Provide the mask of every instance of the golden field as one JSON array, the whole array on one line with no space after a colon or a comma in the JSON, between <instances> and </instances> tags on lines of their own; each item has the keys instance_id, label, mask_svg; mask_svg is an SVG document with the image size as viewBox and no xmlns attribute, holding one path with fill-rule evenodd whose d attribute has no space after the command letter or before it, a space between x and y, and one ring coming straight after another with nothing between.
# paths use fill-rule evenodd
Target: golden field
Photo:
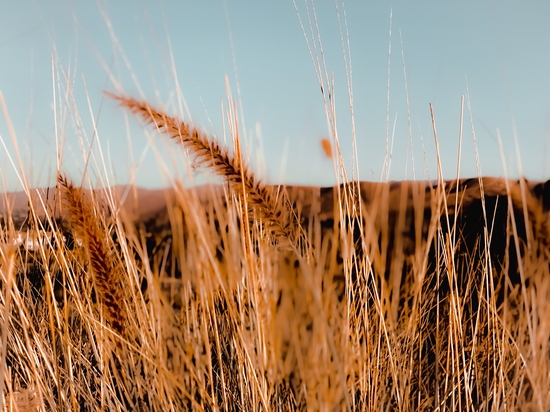
<instances>
[{"instance_id":1,"label":"golden field","mask_svg":"<svg viewBox=\"0 0 550 412\"><path fill-rule=\"evenodd\" d=\"M2 409L14 410L550 410L550 287L549 186L543 183L486 178L460 179L453 181L374 183L351 181L333 188L270 186L260 183L241 157L238 133L234 133L231 150L197 129L139 100L112 94L121 105L192 153L196 164L222 176L226 184L187 189L177 182L167 190L147 191L130 186L88 190L77 187L59 170L56 188L4 195L1 232L0 295Z\"/></svg>"}]
</instances>

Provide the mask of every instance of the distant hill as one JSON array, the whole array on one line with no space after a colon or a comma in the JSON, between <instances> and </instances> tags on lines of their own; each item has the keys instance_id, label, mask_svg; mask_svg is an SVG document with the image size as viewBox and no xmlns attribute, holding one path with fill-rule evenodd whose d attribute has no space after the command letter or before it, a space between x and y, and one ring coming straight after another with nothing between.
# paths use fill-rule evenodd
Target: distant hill
<instances>
[{"instance_id":1,"label":"distant hill","mask_svg":"<svg viewBox=\"0 0 550 412\"><path fill-rule=\"evenodd\" d=\"M110 203L107 199L112 196L115 204L121 208L133 220L144 219L166 208L167 202L175 197L174 188L158 189L149 189L139 188L128 185L120 185L105 189L93 189L93 194L101 206L107 207ZM56 187L31 189L28 197L24 191L10 192L0 194L0 216L4 217L11 214L17 228L25 225L29 207L29 197L38 216L43 217L47 211L50 216L59 216L59 207ZM91 198L92 191L86 190L85 195ZM196 188L200 193L205 188Z\"/></svg>"}]
</instances>

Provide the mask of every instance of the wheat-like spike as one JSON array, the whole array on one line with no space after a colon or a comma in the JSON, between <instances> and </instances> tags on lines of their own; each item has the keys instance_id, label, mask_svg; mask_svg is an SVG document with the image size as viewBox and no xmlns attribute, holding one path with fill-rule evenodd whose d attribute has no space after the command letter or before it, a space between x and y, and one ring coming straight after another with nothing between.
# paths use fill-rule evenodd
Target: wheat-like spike
<instances>
[{"instance_id":1,"label":"wheat-like spike","mask_svg":"<svg viewBox=\"0 0 550 412\"><path fill-rule=\"evenodd\" d=\"M283 239L290 240L290 224L286 220L293 215L279 206L288 206L287 202L274 200L270 190L256 179L253 172L244 164L241 169L241 163L233 156L229 152L228 148L219 144L215 139L210 138L203 132L177 118L169 116L163 112L152 107L146 102L139 101L134 98L114 94L107 92L108 96L120 102L121 106L127 108L133 113L140 116L144 121L155 125L160 132L167 135L181 144L193 154L195 162L213 171L224 178L233 190L240 194L243 186L247 197L247 203L255 213L279 240Z\"/></svg>"},{"instance_id":2,"label":"wheat-like spike","mask_svg":"<svg viewBox=\"0 0 550 412\"><path fill-rule=\"evenodd\" d=\"M120 272L111 256L110 248L105 241L105 232L101 231L101 223L95 215L91 206L85 199L81 188L75 188L63 175L58 174L58 183L62 191L62 205L66 209L70 223L77 237L83 241L94 276L94 286L105 315L114 330L121 334L124 332L124 322L126 318L123 304L125 296Z\"/></svg>"}]
</instances>

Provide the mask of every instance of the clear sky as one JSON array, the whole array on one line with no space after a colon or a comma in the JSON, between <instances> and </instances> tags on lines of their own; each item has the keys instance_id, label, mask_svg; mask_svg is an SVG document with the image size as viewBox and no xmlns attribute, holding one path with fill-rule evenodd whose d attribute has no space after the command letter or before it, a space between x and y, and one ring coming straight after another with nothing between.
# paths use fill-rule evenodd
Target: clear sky
<instances>
[{"instance_id":1,"label":"clear sky","mask_svg":"<svg viewBox=\"0 0 550 412\"><path fill-rule=\"evenodd\" d=\"M85 175L98 185L106 176L110 183L127 184L133 177L139 186L156 187L170 183L165 173L187 175L185 151L141 125L102 93L106 90L146 97L150 103L185 118L223 141L222 103L227 104L225 75L242 117L240 127L250 165L267 182L328 185L335 181L331 160L325 157L320 140L330 137L320 85L308 47L319 43L311 37L307 7L313 20L312 3L296 0L297 12L292 0L72 1L0 0L0 87L16 136L25 175L33 186L54 184L58 143L62 148L63 170L77 181ZM360 179L380 180L383 168L388 124L390 138L394 136L389 180L437 178L436 155L429 106L434 107L444 178L455 178L456 171L461 95L469 94L482 174L502 177L504 172L496 132L502 135L508 175L519 175L513 129L517 135L524 176L533 180L549 179L550 103L550 2L546 0L502 1L465 0L458 2L427 0L366 1L352 0L337 3L317 0L315 8L327 71L333 78L338 134L349 174L352 166L352 133L348 81L352 82L354 120ZM0 134L8 152L0 146L0 174L4 188L17 188L17 176L7 156L17 157L3 111L0 115ZM477 176L469 113L465 103L461 172L462 177ZM388 56L390 60L389 118L387 122ZM88 169L84 165L91 145L93 154ZM344 43L343 49L337 15L341 21ZM351 64L351 76L346 76L346 62ZM178 103L178 87L181 92L182 106Z\"/></svg>"}]
</instances>

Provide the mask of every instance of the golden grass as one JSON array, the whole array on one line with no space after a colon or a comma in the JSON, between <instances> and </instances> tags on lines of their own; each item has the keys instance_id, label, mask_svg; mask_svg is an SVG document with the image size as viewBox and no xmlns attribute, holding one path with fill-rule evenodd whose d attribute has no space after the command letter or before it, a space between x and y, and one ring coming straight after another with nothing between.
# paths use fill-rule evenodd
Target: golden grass
<instances>
[{"instance_id":1,"label":"golden grass","mask_svg":"<svg viewBox=\"0 0 550 412\"><path fill-rule=\"evenodd\" d=\"M243 164L239 151L231 156L228 148L219 144L215 139L210 138L198 129L164 113L152 107L146 102L142 102L130 97L120 96L108 93L110 97L120 102L121 106L125 107L148 123L154 124L157 129L170 137L190 151L195 160L195 163L212 171L224 178L234 191L244 196L245 204L250 206L256 214L256 219L261 220L275 235L290 240L289 226L292 222L285 222L286 217L280 205L285 206L284 200L275 199L272 193L256 179L253 172ZM240 147L238 138L236 148ZM284 197L284 191L279 194Z\"/></svg>"},{"instance_id":2,"label":"golden grass","mask_svg":"<svg viewBox=\"0 0 550 412\"><path fill-rule=\"evenodd\" d=\"M2 223L0 244L1 407L10 410L311 410L549 410L550 364L550 275L545 213L536 207L526 210L520 198L535 200L507 182L483 180L488 221L481 220L481 230L468 236L468 223L480 218L482 210L470 215L482 195L462 187L452 193L452 181L444 192L426 183L402 183L396 191L390 184L355 184L356 203L343 207L339 189L269 187L259 182L241 158L196 128L130 97L111 96L189 150L198 165L208 167L228 181L225 193L213 189L206 194L176 184L165 211L146 221L129 222L123 209L106 210L93 192L85 193L59 174L56 198L62 213L47 209L44 217L31 208L28 221L22 224L9 217ZM513 257L506 253L502 266L494 259L497 254L484 240L510 236L523 252L517 263L525 276L514 281ZM31 240L46 239L29 248L16 242L21 233ZM440 196L448 196L449 203L442 210ZM361 212L346 217L347 208ZM505 221L506 228L491 224ZM276 247L285 242L290 248Z\"/></svg>"},{"instance_id":3,"label":"golden grass","mask_svg":"<svg viewBox=\"0 0 550 412\"><path fill-rule=\"evenodd\" d=\"M126 288L122 274L123 269L117 265L112 255L117 253L109 244L108 229L103 227L103 223L94 210L90 200L85 199L81 188L75 188L63 175L58 175L57 181L61 190L61 200L64 208L67 212L67 217L75 236L82 240L86 256L86 262L90 268L94 281L94 287L102 306L104 315L117 333L123 333L127 317L124 305Z\"/></svg>"}]
</instances>

